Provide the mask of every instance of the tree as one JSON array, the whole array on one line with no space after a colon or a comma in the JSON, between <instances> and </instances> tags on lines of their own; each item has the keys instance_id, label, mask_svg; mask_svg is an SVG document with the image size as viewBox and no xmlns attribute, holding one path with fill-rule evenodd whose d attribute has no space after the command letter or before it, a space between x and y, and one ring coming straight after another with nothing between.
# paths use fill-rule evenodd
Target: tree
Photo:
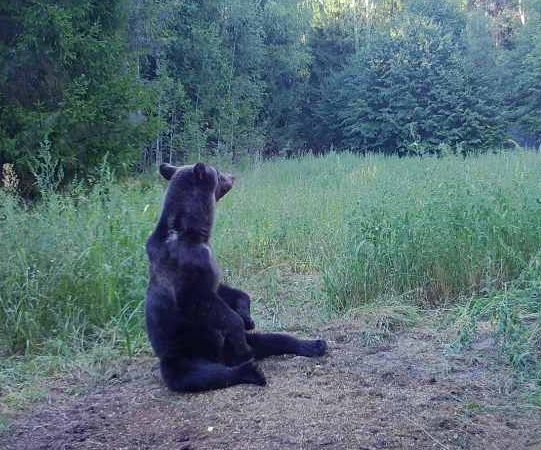
<instances>
[{"instance_id":1,"label":"tree","mask_svg":"<svg viewBox=\"0 0 541 450\"><path fill-rule=\"evenodd\" d=\"M404 15L366 36L360 49L346 68L330 77L325 95L318 109L318 116L322 118L322 127L331 138L333 146L363 151L406 154L435 151L445 145L462 152L486 149L498 144L501 132L497 116L497 103L492 103L493 79L487 76L478 76L475 64L467 58L468 43L465 39L465 18L461 12L448 3L423 2L411 3Z\"/></svg>"},{"instance_id":2,"label":"tree","mask_svg":"<svg viewBox=\"0 0 541 450\"><path fill-rule=\"evenodd\" d=\"M522 145L537 148L541 143L541 118L539 114L541 106L541 2L530 2L528 12L528 21L519 31L512 42L513 47L505 56L504 88L506 117L510 126L508 130L512 138L516 140Z\"/></svg>"},{"instance_id":3,"label":"tree","mask_svg":"<svg viewBox=\"0 0 541 450\"><path fill-rule=\"evenodd\" d=\"M264 57L262 75L262 80L265 86L265 93L263 107L263 121L266 137L265 152L268 156L293 152L303 145L301 134L302 119L301 114L301 106L307 91L310 72L311 55L307 40L310 27L311 14L308 8L300 6L296 0L281 0L279 1L268 1L265 5L263 12L264 44Z\"/></svg>"},{"instance_id":4,"label":"tree","mask_svg":"<svg viewBox=\"0 0 541 450\"><path fill-rule=\"evenodd\" d=\"M2 96L0 100L0 162L15 162L20 170L27 172L32 159L45 142L55 157L61 159L67 175L80 172L99 163L107 153L112 164L123 165L137 161L139 154L139 142L149 134L147 123L132 123L129 113L149 107L149 97L136 80L135 71L128 51L125 32L126 4L123 0L100 2L85 0L62 3L51 1L34 2L19 0L2 7L0 13L7 25L7 32L0 35L0 81Z\"/></svg>"}]
</instances>

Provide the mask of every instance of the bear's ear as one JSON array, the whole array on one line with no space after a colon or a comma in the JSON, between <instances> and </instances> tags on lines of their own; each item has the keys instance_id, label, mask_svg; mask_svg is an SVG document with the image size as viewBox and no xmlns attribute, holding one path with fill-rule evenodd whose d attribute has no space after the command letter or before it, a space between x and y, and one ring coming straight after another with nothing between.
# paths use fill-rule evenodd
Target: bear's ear
<instances>
[{"instance_id":1,"label":"bear's ear","mask_svg":"<svg viewBox=\"0 0 541 450\"><path fill-rule=\"evenodd\" d=\"M204 163L202 163L198 162L200 163L195 164L193 169L194 173L199 180L203 180L205 178L206 174L206 167Z\"/></svg>"},{"instance_id":2,"label":"bear's ear","mask_svg":"<svg viewBox=\"0 0 541 450\"><path fill-rule=\"evenodd\" d=\"M160 165L159 170L160 174L167 180L170 180L178 168L174 166L166 163L164 163Z\"/></svg>"}]
</instances>

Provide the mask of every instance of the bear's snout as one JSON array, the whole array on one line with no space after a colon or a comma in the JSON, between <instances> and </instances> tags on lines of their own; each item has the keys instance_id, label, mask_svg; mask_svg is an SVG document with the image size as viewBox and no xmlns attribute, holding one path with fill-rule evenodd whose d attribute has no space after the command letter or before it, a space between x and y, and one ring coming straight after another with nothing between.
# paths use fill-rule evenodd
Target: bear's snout
<instances>
[{"instance_id":1,"label":"bear's snout","mask_svg":"<svg viewBox=\"0 0 541 450\"><path fill-rule=\"evenodd\" d=\"M234 175L225 173L220 173L218 179L218 185L216 191L216 200L218 200L230 191L233 186L235 179Z\"/></svg>"}]
</instances>

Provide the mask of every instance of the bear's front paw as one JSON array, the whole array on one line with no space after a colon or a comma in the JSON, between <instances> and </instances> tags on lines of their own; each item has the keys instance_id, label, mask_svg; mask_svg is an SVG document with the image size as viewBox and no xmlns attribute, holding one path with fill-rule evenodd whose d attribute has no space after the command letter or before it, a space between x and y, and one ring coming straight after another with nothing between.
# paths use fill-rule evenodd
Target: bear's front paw
<instances>
[{"instance_id":1,"label":"bear's front paw","mask_svg":"<svg viewBox=\"0 0 541 450\"><path fill-rule=\"evenodd\" d=\"M238 366L239 373L241 378L241 382L245 383L254 384L261 386L266 386L266 379L263 373L254 360L250 360Z\"/></svg>"}]
</instances>

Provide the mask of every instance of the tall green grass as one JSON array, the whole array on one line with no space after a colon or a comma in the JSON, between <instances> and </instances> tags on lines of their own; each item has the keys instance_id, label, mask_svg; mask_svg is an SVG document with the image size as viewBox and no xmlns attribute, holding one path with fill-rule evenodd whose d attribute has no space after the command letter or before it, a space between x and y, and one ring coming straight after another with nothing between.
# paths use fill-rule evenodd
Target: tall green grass
<instances>
[{"instance_id":1,"label":"tall green grass","mask_svg":"<svg viewBox=\"0 0 541 450\"><path fill-rule=\"evenodd\" d=\"M454 346L459 350L472 344L484 328L486 334L487 325L500 351L523 381L530 381L534 383L534 402L541 406L541 252L539 252L517 278L505 284L498 290L486 292L482 295L473 297L462 303L457 307L454 317L455 327L457 332Z\"/></svg>"},{"instance_id":2,"label":"tall green grass","mask_svg":"<svg viewBox=\"0 0 541 450\"><path fill-rule=\"evenodd\" d=\"M342 312L382 298L406 298L436 307L461 297L497 289L516 277L526 269L541 247L541 156L531 153L515 153L466 158L404 159L333 154L324 157L254 163L239 173L237 187L220 203L213 243L227 279L254 292L256 312L280 307L284 303L321 301L327 311ZM5 192L0 193L0 338L4 354L51 354L83 350L98 343L116 346L130 354L144 347L143 308L147 278L147 260L143 246L157 219L165 185L148 179L117 182L105 175L90 189L80 188L63 195L48 193L43 200L29 207ZM279 301L268 306L277 295Z\"/></svg>"},{"instance_id":3,"label":"tall green grass","mask_svg":"<svg viewBox=\"0 0 541 450\"><path fill-rule=\"evenodd\" d=\"M541 245L541 208L540 159L536 154L486 156L466 159L390 160L373 161L373 180L362 189L351 183L350 190L355 201L342 215L344 237L336 253L323 269L330 303L335 307L345 309L384 295L392 296L413 293L417 299L436 306L460 296L469 295L516 277L528 264Z\"/></svg>"},{"instance_id":4,"label":"tall green grass","mask_svg":"<svg viewBox=\"0 0 541 450\"><path fill-rule=\"evenodd\" d=\"M0 197L0 244L2 257L0 261L0 337L6 353L61 353L81 350L100 341L122 346L128 353L132 351L134 343L142 341L143 334L141 317L147 269L144 241L155 218L160 195L158 188L154 188L154 195L137 184L115 184L109 180L101 180L91 191L78 190L69 195L46 194L44 200L31 206L25 206L18 200L5 194Z\"/></svg>"},{"instance_id":5,"label":"tall green grass","mask_svg":"<svg viewBox=\"0 0 541 450\"><path fill-rule=\"evenodd\" d=\"M436 305L498 285L518 275L541 246L541 185L539 181L541 158L535 154L520 153L509 155L493 155L464 159L401 159L377 157L361 158L346 154L265 164L242 176L242 188L226 201L226 210L220 214L216 246L225 264L241 275L267 266L286 264L295 272L318 272L323 278L327 304L333 309L344 310L383 297L412 294L419 300Z\"/></svg>"}]
</instances>

